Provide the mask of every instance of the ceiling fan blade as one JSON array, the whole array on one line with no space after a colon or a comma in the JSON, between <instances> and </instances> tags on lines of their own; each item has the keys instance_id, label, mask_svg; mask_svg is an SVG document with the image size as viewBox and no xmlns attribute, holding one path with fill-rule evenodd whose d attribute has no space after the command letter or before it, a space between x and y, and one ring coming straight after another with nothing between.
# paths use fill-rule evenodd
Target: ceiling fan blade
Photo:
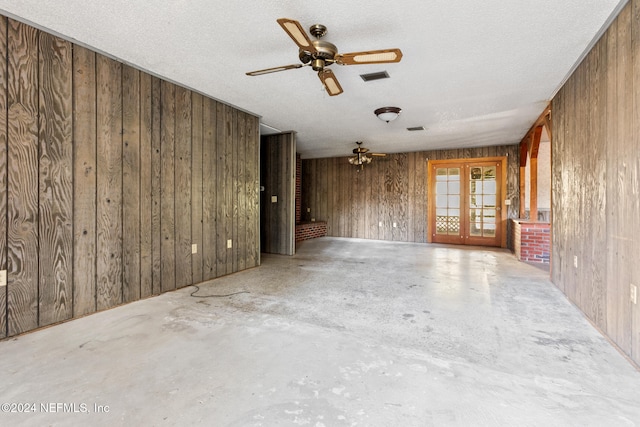
<instances>
[{"instance_id":1,"label":"ceiling fan blade","mask_svg":"<svg viewBox=\"0 0 640 427\"><path fill-rule=\"evenodd\" d=\"M330 96L340 95L343 91L333 72L329 69L323 69L318 72L319 77L327 91Z\"/></svg>"},{"instance_id":2,"label":"ceiling fan blade","mask_svg":"<svg viewBox=\"0 0 640 427\"><path fill-rule=\"evenodd\" d=\"M379 50L362 52L356 52L336 55L335 62L341 65L374 64L375 63L389 63L400 62L402 57L402 53L400 49L387 49L383 50Z\"/></svg>"},{"instance_id":3,"label":"ceiling fan blade","mask_svg":"<svg viewBox=\"0 0 640 427\"><path fill-rule=\"evenodd\" d=\"M291 69L295 69L303 67L305 65L299 64L295 64L291 65L283 66L259 70L248 72L247 71L246 75L251 76L257 76L265 74L271 73L288 70Z\"/></svg>"},{"instance_id":4,"label":"ceiling fan blade","mask_svg":"<svg viewBox=\"0 0 640 427\"><path fill-rule=\"evenodd\" d=\"M298 21L286 18L276 19L278 23L298 46L302 50L312 53L317 53L316 49L302 27Z\"/></svg>"},{"instance_id":5,"label":"ceiling fan blade","mask_svg":"<svg viewBox=\"0 0 640 427\"><path fill-rule=\"evenodd\" d=\"M384 153L368 153L368 155L380 157L385 157L388 155Z\"/></svg>"}]
</instances>

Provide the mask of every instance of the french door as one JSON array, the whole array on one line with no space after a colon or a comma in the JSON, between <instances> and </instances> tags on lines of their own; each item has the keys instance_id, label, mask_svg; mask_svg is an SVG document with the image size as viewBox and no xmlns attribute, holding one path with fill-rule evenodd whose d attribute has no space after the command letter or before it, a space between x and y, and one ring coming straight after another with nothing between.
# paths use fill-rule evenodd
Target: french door
<instances>
[{"instance_id":1,"label":"french door","mask_svg":"<svg viewBox=\"0 0 640 427\"><path fill-rule=\"evenodd\" d=\"M429 223L430 241L436 243L445 243L490 246L501 246L504 225L502 199L504 191L503 172L503 158L498 158L486 159L434 161L429 162Z\"/></svg>"}]
</instances>

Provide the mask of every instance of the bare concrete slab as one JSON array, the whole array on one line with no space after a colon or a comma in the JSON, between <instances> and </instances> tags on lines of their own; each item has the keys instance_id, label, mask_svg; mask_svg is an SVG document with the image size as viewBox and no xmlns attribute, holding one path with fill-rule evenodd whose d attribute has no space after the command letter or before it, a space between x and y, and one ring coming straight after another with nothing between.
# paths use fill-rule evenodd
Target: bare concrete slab
<instances>
[{"instance_id":1,"label":"bare concrete slab","mask_svg":"<svg viewBox=\"0 0 640 427\"><path fill-rule=\"evenodd\" d=\"M294 257L263 255L263 266L205 283L195 295L223 295L242 292L228 297L194 298L191 287L0 342L0 425L183 426L514 426L640 426L640 374L583 317L548 280L548 272L520 262L504 250L327 238L303 242Z\"/></svg>"}]
</instances>

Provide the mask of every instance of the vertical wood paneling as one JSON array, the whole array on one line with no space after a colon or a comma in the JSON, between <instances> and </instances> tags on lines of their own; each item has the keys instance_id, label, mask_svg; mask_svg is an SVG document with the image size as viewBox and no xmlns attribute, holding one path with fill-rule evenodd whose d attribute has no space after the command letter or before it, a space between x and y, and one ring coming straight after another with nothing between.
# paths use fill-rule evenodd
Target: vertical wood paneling
<instances>
[{"instance_id":1,"label":"vertical wood paneling","mask_svg":"<svg viewBox=\"0 0 640 427\"><path fill-rule=\"evenodd\" d=\"M234 187L233 183L234 179L234 155L233 151L234 139L234 110L225 104L223 109L224 113L224 139L223 137L225 157L224 170L224 231L224 235L225 241L229 239L232 240L232 248L227 248L225 252L224 267L225 274L229 274L233 272L233 254L237 248L237 241L233 241L234 233L233 224L234 214Z\"/></svg>"},{"instance_id":2,"label":"vertical wood paneling","mask_svg":"<svg viewBox=\"0 0 640 427\"><path fill-rule=\"evenodd\" d=\"M634 218L640 218L640 1L634 0L632 4L631 31L632 35L631 43L632 57L632 85L633 109L632 114L633 120L632 137L631 146L636 148L634 156L629 159L631 163L630 166L633 171L632 178L631 193L635 196L630 200L631 209L630 216ZM638 304L632 307L631 330L632 330L631 357L640 365L640 309ZM636 238L633 240L631 253L636 254L640 253L640 225L639 221L634 221L631 226L630 234ZM634 269L633 274L636 279L640 272L640 268L635 262L631 262Z\"/></svg>"},{"instance_id":3,"label":"vertical wood paneling","mask_svg":"<svg viewBox=\"0 0 640 427\"><path fill-rule=\"evenodd\" d=\"M96 154L96 54L86 48L75 46L73 52L73 109L74 173L73 180L74 202L74 231L73 274L74 292L73 317L82 316L96 311L96 190Z\"/></svg>"},{"instance_id":4,"label":"vertical wood paneling","mask_svg":"<svg viewBox=\"0 0 640 427\"><path fill-rule=\"evenodd\" d=\"M613 211L619 208L614 204L607 204L607 217L611 219L607 223L607 245L610 249L607 253L607 263L610 268L607 289L607 321L608 333L623 350L628 351L630 347L630 342L625 331L630 330L628 309L624 299L626 292L622 293L620 288L627 276L622 258L626 255L620 253L624 248L625 244L623 239L627 234L621 215L616 215ZM618 109L625 104L619 101L618 97L624 99L625 95L618 93L618 79L624 75L624 64L619 64L622 54L618 54L619 46L618 39L619 35L618 28L620 22L618 18L607 32L607 61L608 65L606 114L608 119L607 138L611 142L608 146L607 169L612 173L607 181L607 193L611 198L619 201L623 194L621 186L624 182L624 169L620 167L622 160L615 152L619 147L618 141L624 136L620 132L618 118L625 114ZM574 111L570 122L577 122L578 118Z\"/></svg>"},{"instance_id":5,"label":"vertical wood paneling","mask_svg":"<svg viewBox=\"0 0 640 427\"><path fill-rule=\"evenodd\" d=\"M162 192L162 169L161 104L162 99L161 92L161 80L152 76L151 83L151 166L151 239L152 261L152 294L156 295L162 292L161 281L162 250L162 231L161 224Z\"/></svg>"},{"instance_id":6,"label":"vertical wood paneling","mask_svg":"<svg viewBox=\"0 0 640 427\"><path fill-rule=\"evenodd\" d=\"M233 242L233 246L229 254L231 258L228 262L229 273L236 271L238 263L239 242L238 215L238 147L239 143L237 123L238 123L238 111L234 109L232 112L232 117L230 123L231 159L232 159L230 171L231 175L229 183L231 191L231 208L230 212L231 218L230 222L231 226L230 235Z\"/></svg>"},{"instance_id":7,"label":"vertical wood paneling","mask_svg":"<svg viewBox=\"0 0 640 427\"><path fill-rule=\"evenodd\" d=\"M40 114L39 131L40 146L39 167L39 215L40 219L39 242L39 325L42 326L68 319L72 316L73 286L73 228L72 173L73 167L72 128L72 52L70 43L42 32L39 38L39 110Z\"/></svg>"},{"instance_id":8,"label":"vertical wood paneling","mask_svg":"<svg viewBox=\"0 0 640 427\"><path fill-rule=\"evenodd\" d=\"M551 172L552 176L552 191L553 201L551 205L551 215L553 223L553 232L551 236L552 247L551 258L551 278L564 293L564 282L557 279L562 276L564 269L563 263L564 255L564 251L560 251L562 237L565 233L561 222L554 219L563 217L563 198L561 197L563 180L563 171L566 169L562 163L564 156L554 155L555 152L562 152L565 138L565 130L564 97L566 86L561 89L553 100L552 105L552 110L554 117L552 124L553 129L552 164Z\"/></svg>"},{"instance_id":9,"label":"vertical wood paneling","mask_svg":"<svg viewBox=\"0 0 640 427\"><path fill-rule=\"evenodd\" d=\"M316 206L314 201L315 193L309 192L305 192L301 194L302 201L301 208L301 221L310 221L311 215L316 214L308 211L309 206ZM304 167L305 163L306 162L302 161L303 166L302 167L301 182L315 182L314 169L315 161L309 165L311 167Z\"/></svg>"},{"instance_id":10,"label":"vertical wood paneling","mask_svg":"<svg viewBox=\"0 0 640 427\"><path fill-rule=\"evenodd\" d=\"M637 82L640 69L637 39L640 28L640 2L634 0L628 4L553 100L553 127L552 186L553 208L552 250L553 258L552 281L636 363L640 363L640 352L635 349L640 331L636 321L638 308L629 301L629 287L640 273L637 257L640 228L637 219L640 215L639 198L640 152L638 102L640 86ZM574 256L579 267L574 267Z\"/></svg>"},{"instance_id":11,"label":"vertical wood paneling","mask_svg":"<svg viewBox=\"0 0 640 427\"><path fill-rule=\"evenodd\" d=\"M408 241L415 242L416 230L419 220L417 211L418 207L416 203L411 203L407 205L407 218L410 223L406 226L410 232L408 236ZM417 159L417 153L407 153L407 168L409 177L415 177L417 169L416 163ZM415 200L417 180L413 179L408 179L408 195L409 200Z\"/></svg>"},{"instance_id":12,"label":"vertical wood paneling","mask_svg":"<svg viewBox=\"0 0 640 427\"><path fill-rule=\"evenodd\" d=\"M590 143L594 148L594 154L588 158L589 181L593 188L593 196L589 198L591 206L590 213L590 227L584 232L591 236L592 242L589 248L589 260L586 265L590 267L584 282L591 280L591 290L583 295L584 305L590 307L591 318L600 329L606 330L606 258L601 256L601 248L606 246L606 151L603 143L603 130L606 126L606 121L600 113L606 98L606 88L603 69L606 64L606 44L601 43L589 54L590 62L588 86L590 95L588 100L587 109L589 128L588 132Z\"/></svg>"},{"instance_id":13,"label":"vertical wood paneling","mask_svg":"<svg viewBox=\"0 0 640 427\"><path fill-rule=\"evenodd\" d=\"M194 92L192 95L192 134L191 183L192 207L191 214L191 243L197 245L197 252L191 256L193 284L203 282L203 190L203 96Z\"/></svg>"},{"instance_id":14,"label":"vertical wood paneling","mask_svg":"<svg viewBox=\"0 0 640 427\"><path fill-rule=\"evenodd\" d=\"M191 192L192 188L191 175L191 149L191 129L192 125L191 114L191 91L177 86L175 92L176 117L175 130L175 202L176 206L175 227L175 244L176 264L175 268L176 284L178 288L192 284L191 235L191 223L192 219L191 204Z\"/></svg>"},{"instance_id":15,"label":"vertical wood paneling","mask_svg":"<svg viewBox=\"0 0 640 427\"><path fill-rule=\"evenodd\" d=\"M162 80L161 85L161 175L161 207L160 212L161 236L161 288L163 292L176 288L176 281L175 268L176 264L175 243L175 125L176 118L175 99L175 85Z\"/></svg>"},{"instance_id":16,"label":"vertical wood paneling","mask_svg":"<svg viewBox=\"0 0 640 427\"><path fill-rule=\"evenodd\" d=\"M7 270L7 255L6 251L7 243L7 151L7 39L7 18L0 15L0 269ZM0 339L4 338L7 333L7 312L6 308L7 298L7 287L0 287Z\"/></svg>"},{"instance_id":17,"label":"vertical wood paneling","mask_svg":"<svg viewBox=\"0 0 640 427\"><path fill-rule=\"evenodd\" d=\"M0 269L8 269L8 286L0 288L0 338L100 310L224 274L259 265L259 119L128 66L25 25L0 16L0 78ZM191 255L191 242L198 244L198 253ZM227 237L233 240L233 249L226 250Z\"/></svg>"},{"instance_id":18,"label":"vertical wood paneling","mask_svg":"<svg viewBox=\"0 0 640 427\"><path fill-rule=\"evenodd\" d=\"M350 199L351 203L351 216L353 219L353 227L351 235L358 238L365 238L365 222L366 218L365 203L365 187L366 189L365 178L366 173L364 170L359 173L355 173L351 183L351 187L352 191ZM324 210L322 207L320 211Z\"/></svg>"},{"instance_id":19,"label":"vertical wood paneling","mask_svg":"<svg viewBox=\"0 0 640 427\"><path fill-rule=\"evenodd\" d=\"M365 238L372 239L378 239L378 231L379 227L378 218L378 209L377 196L379 192L378 186L376 184L375 176L379 174L378 170L380 162L374 162L367 166L366 175L367 173L367 179L365 184L366 202L365 211L366 209L366 223L365 221L366 233Z\"/></svg>"},{"instance_id":20,"label":"vertical wood paneling","mask_svg":"<svg viewBox=\"0 0 640 427\"><path fill-rule=\"evenodd\" d=\"M96 271L97 277L97 309L100 310L112 307L122 302L122 79L121 64L99 54L96 58L97 114L97 263Z\"/></svg>"},{"instance_id":21,"label":"vertical wood paneling","mask_svg":"<svg viewBox=\"0 0 640 427\"><path fill-rule=\"evenodd\" d=\"M218 158L216 142L217 132L217 103L206 97L203 101L203 175L207 177L203 179L203 237L203 280L208 280L217 277L217 253L219 240L217 234L217 216L219 213L217 209L217 197L218 189L217 185L218 171Z\"/></svg>"},{"instance_id":22,"label":"vertical wood paneling","mask_svg":"<svg viewBox=\"0 0 640 427\"><path fill-rule=\"evenodd\" d=\"M7 291L8 331L9 336L38 327L38 42L38 34L35 29L9 19L8 30L8 73L7 96L8 118L8 176L7 243L8 251L7 267L8 287Z\"/></svg>"},{"instance_id":23,"label":"vertical wood paneling","mask_svg":"<svg viewBox=\"0 0 640 427\"><path fill-rule=\"evenodd\" d=\"M140 165L141 161L140 130L140 72L127 65L122 65L123 121L122 175L123 183L123 302L130 302L140 299L141 291L140 274L141 262L141 208L140 204L141 194L141 182Z\"/></svg>"},{"instance_id":24,"label":"vertical wood paneling","mask_svg":"<svg viewBox=\"0 0 640 427\"><path fill-rule=\"evenodd\" d=\"M225 106L220 103L215 103L216 111L215 115L216 121L216 134L215 138L217 159L216 170L216 211L215 215L216 221L216 278L226 274L226 264L227 244L226 223L227 207L225 193L229 191L225 184L225 171L227 159L225 136Z\"/></svg>"},{"instance_id":25,"label":"vertical wood paneling","mask_svg":"<svg viewBox=\"0 0 640 427\"><path fill-rule=\"evenodd\" d=\"M153 294L153 257L152 250L154 237L152 224L153 200L153 166L152 162L154 157L152 144L152 128L153 124L152 107L152 79L150 75L145 73L140 73L140 191L140 298L146 298Z\"/></svg>"},{"instance_id":26,"label":"vertical wood paneling","mask_svg":"<svg viewBox=\"0 0 640 427\"><path fill-rule=\"evenodd\" d=\"M394 230L394 240L404 242L409 241L408 234L408 224L409 220L408 215L407 208L409 200L408 197L408 187L409 175L407 172L407 153L402 153L397 155L396 164L396 171L394 185L394 193L397 201L394 204L394 222L398 223Z\"/></svg>"},{"instance_id":27,"label":"vertical wood paneling","mask_svg":"<svg viewBox=\"0 0 640 427\"><path fill-rule=\"evenodd\" d=\"M329 177L325 174L319 175L319 171L326 171L328 166L329 159L323 158L325 159L320 159L319 166L319 170L316 170L315 173L320 184L318 194L318 199L317 206L321 207L318 213L317 220L326 221L329 214L328 209L328 193Z\"/></svg>"},{"instance_id":28,"label":"vertical wood paneling","mask_svg":"<svg viewBox=\"0 0 640 427\"><path fill-rule=\"evenodd\" d=\"M343 229L343 236L354 236L355 238L354 230L357 226L358 217L354 216L354 206L355 202L353 197L354 189L354 175L357 173L351 165L345 164L343 162L343 175L345 178L342 183L343 193L344 213L345 211L344 222L342 223Z\"/></svg>"},{"instance_id":29,"label":"vertical wood paneling","mask_svg":"<svg viewBox=\"0 0 640 427\"><path fill-rule=\"evenodd\" d=\"M237 122L237 153L236 162L237 168L236 177L237 199L237 208L235 214L238 221L236 226L237 232L236 271L242 270L246 268L247 229L247 221L248 219L246 215L247 209L246 177L247 173L246 150L246 130L247 126L246 122L247 116L245 113L239 112Z\"/></svg>"},{"instance_id":30,"label":"vertical wood paneling","mask_svg":"<svg viewBox=\"0 0 640 427\"><path fill-rule=\"evenodd\" d=\"M384 198L381 206L383 210L382 216L383 220L383 239L392 241L394 237L393 223L394 221L393 215L394 211L394 206L396 202L396 195L394 192L394 179L396 172L395 154L388 157L388 159L385 165L384 172L384 186L383 190Z\"/></svg>"},{"instance_id":31,"label":"vertical wood paneling","mask_svg":"<svg viewBox=\"0 0 640 427\"><path fill-rule=\"evenodd\" d=\"M413 229L414 235L414 242L427 242L427 222L428 218L427 211L428 207L427 188L427 177L428 173L427 164L427 160L422 153L416 153L416 168L413 181L415 186L415 192L412 205L414 208L414 223L415 225Z\"/></svg>"},{"instance_id":32,"label":"vertical wood paneling","mask_svg":"<svg viewBox=\"0 0 640 427\"><path fill-rule=\"evenodd\" d=\"M609 170L613 177L617 172L616 192L612 194L617 204L611 206L617 211L618 227L614 238L616 239L618 272L617 300L618 304L620 347L630 355L632 334L631 325L631 304L629 298L629 286L638 277L635 273L634 264L637 264L638 256L633 253L633 238L629 239L628 224L638 221L638 217L632 217L634 200L638 198L638 190L633 188L634 176L638 171L632 159L637 158L640 147L634 147L632 143L633 121L633 103L632 90L633 68L631 46L631 8L629 3L617 17L617 74L616 78L617 90L616 96L617 104L617 112L616 116L618 137L609 146L612 150L609 157L617 157L618 161L613 164L613 168Z\"/></svg>"},{"instance_id":33,"label":"vertical wood paneling","mask_svg":"<svg viewBox=\"0 0 640 427\"><path fill-rule=\"evenodd\" d=\"M259 122L258 118L251 116L247 121L247 150L246 154L247 162L247 191L248 197L246 214L248 219L247 236L247 268L254 267L260 264L260 193L259 189L260 185L260 177L259 173L260 163L260 151Z\"/></svg>"}]
</instances>

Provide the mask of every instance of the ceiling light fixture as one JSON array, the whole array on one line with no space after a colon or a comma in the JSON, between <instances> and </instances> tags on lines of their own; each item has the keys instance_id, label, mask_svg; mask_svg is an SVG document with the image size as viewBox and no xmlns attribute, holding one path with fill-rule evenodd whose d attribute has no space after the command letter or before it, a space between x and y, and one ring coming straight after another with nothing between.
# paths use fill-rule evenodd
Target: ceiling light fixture
<instances>
[{"instance_id":1,"label":"ceiling light fixture","mask_svg":"<svg viewBox=\"0 0 640 427\"><path fill-rule=\"evenodd\" d=\"M397 107L382 107L375 110L374 113L379 119L385 121L387 123L396 119L400 113L401 109Z\"/></svg>"}]
</instances>

